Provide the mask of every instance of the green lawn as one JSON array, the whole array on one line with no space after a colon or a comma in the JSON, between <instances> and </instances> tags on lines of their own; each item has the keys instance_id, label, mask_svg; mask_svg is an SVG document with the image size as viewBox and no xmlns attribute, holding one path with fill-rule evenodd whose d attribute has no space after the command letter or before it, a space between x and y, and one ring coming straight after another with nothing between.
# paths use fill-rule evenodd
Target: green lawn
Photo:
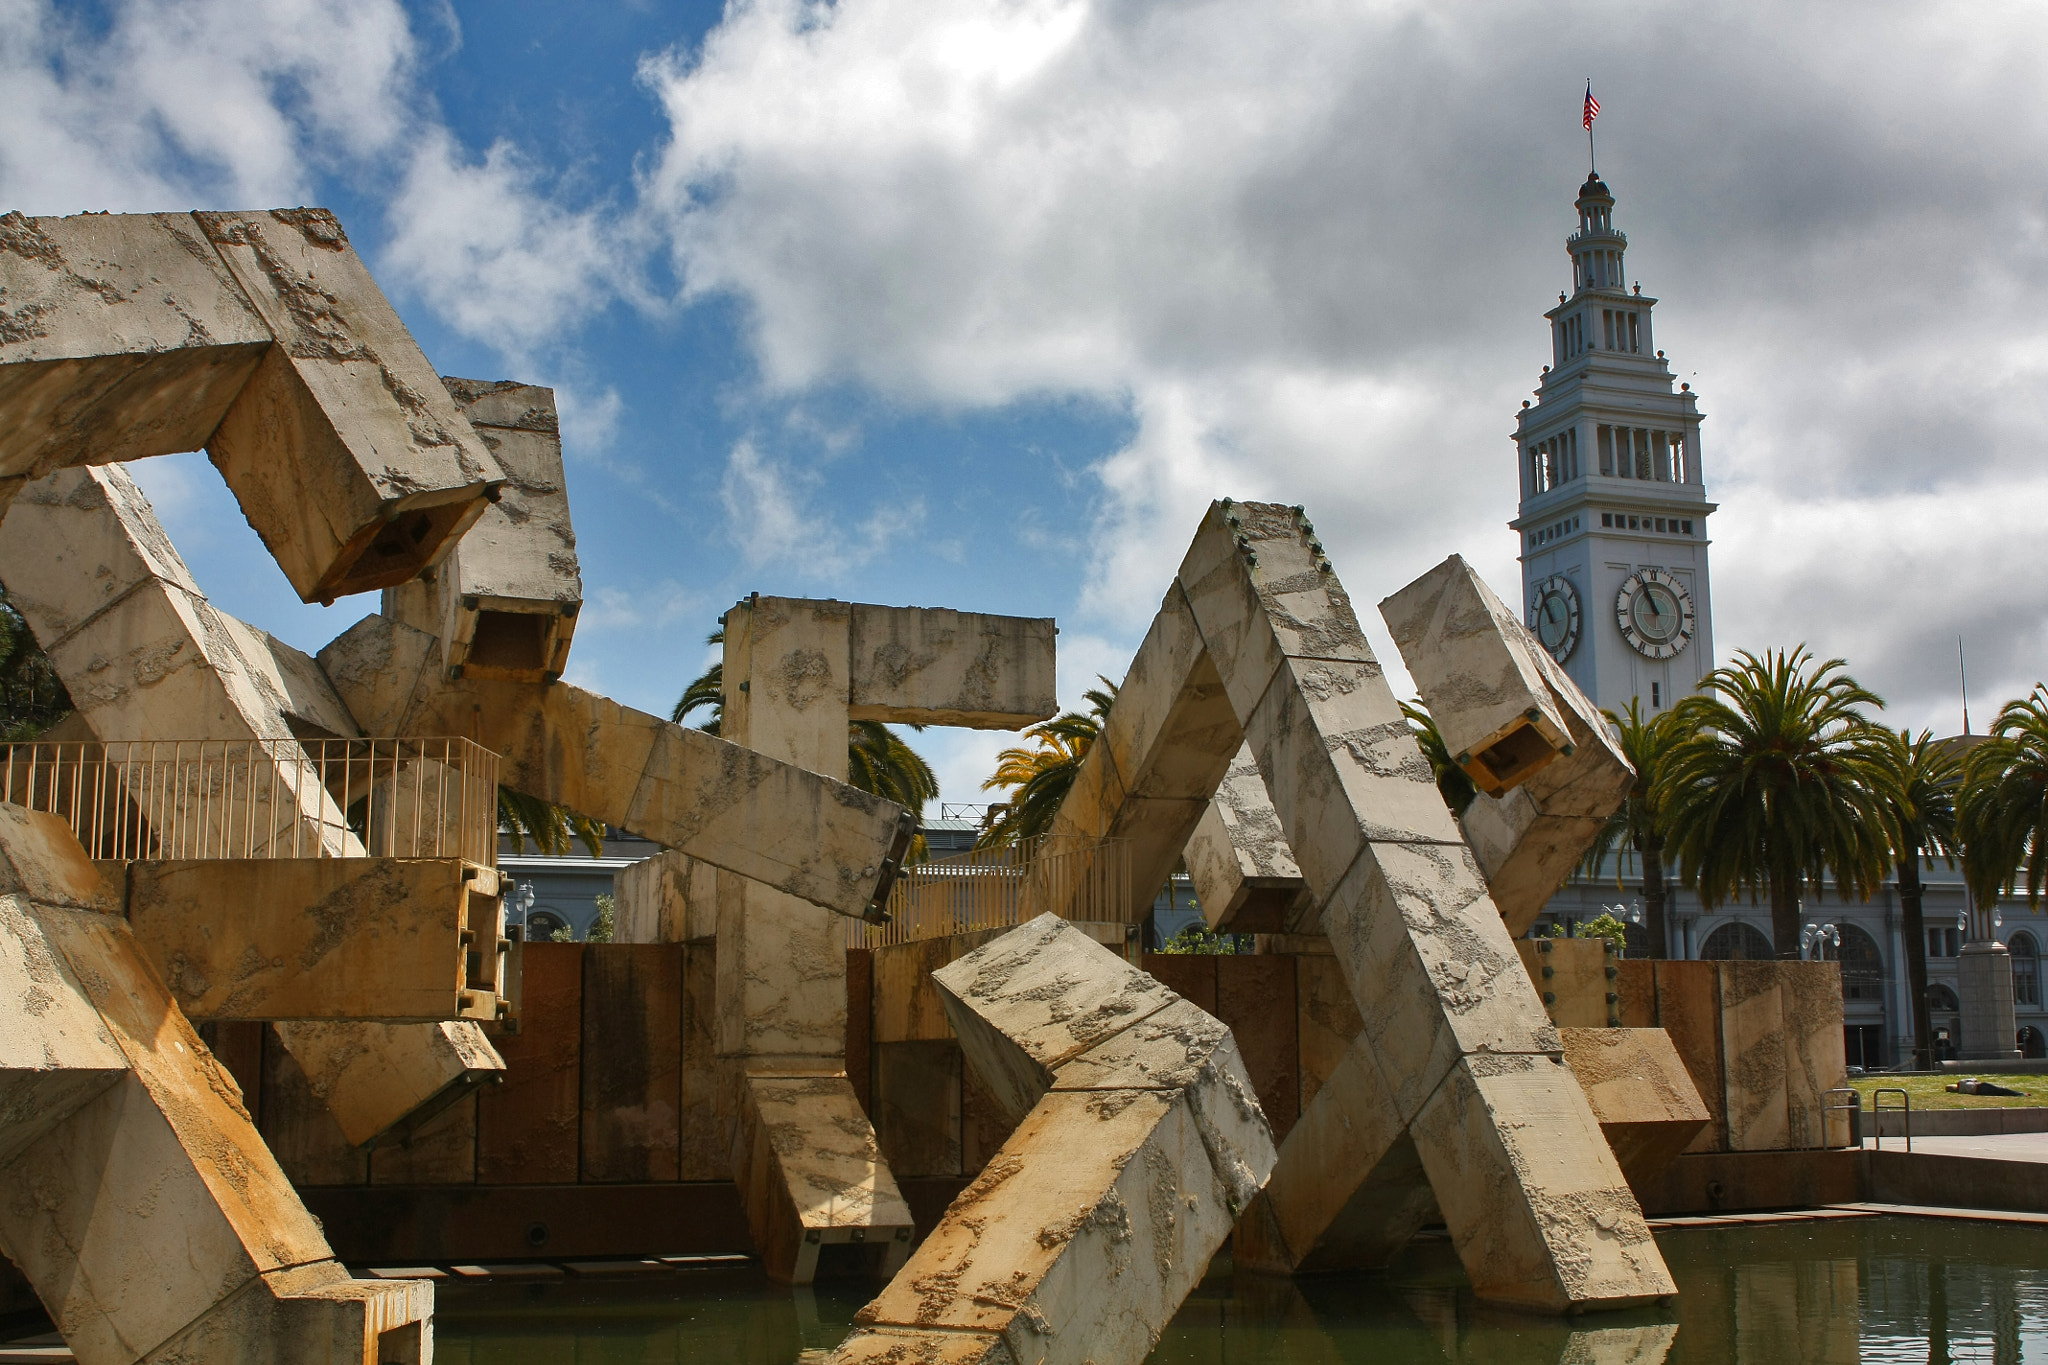
<instances>
[{"instance_id":1,"label":"green lawn","mask_svg":"<svg viewBox=\"0 0 2048 1365\"><path fill-rule=\"evenodd\" d=\"M2048 1074L2017 1075L1987 1074L1974 1078L1990 1081L2024 1093L2018 1098L1966 1095L1947 1091L1944 1087L1973 1074L1963 1073L1937 1075L1869 1076L1851 1079L1850 1085L1862 1095L1864 1109L1872 1108L1871 1093L1879 1087L1908 1090L1914 1110L1937 1109L2048 1106ZM1886 1096L1887 1107L1898 1105L1897 1096Z\"/></svg>"}]
</instances>

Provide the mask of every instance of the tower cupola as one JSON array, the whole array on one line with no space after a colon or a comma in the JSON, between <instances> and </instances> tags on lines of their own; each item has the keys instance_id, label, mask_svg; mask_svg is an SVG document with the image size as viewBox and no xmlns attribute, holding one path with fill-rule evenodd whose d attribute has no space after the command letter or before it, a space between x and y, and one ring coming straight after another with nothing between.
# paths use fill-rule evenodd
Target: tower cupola
<instances>
[{"instance_id":1,"label":"tower cupola","mask_svg":"<svg viewBox=\"0 0 2048 1365\"><path fill-rule=\"evenodd\" d=\"M1579 215L1579 228L1567 238L1567 249L1573 261L1575 294L1593 290L1625 292L1624 254L1627 244L1626 235L1613 226L1614 196L1595 172L1583 185L1576 202Z\"/></svg>"}]
</instances>

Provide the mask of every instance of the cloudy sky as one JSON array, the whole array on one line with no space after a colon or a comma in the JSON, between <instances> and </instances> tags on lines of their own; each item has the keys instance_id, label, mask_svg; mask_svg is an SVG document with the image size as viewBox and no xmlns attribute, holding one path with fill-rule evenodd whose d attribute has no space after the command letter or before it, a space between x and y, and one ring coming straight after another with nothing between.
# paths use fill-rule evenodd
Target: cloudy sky
<instances>
[{"instance_id":1,"label":"cloudy sky","mask_svg":"<svg viewBox=\"0 0 2048 1365\"><path fill-rule=\"evenodd\" d=\"M2041 549L2048 509L2048 115L2048 9L2025 4L1700 5L957 0L570 5L287 0L0 1L0 208L36 213L330 205L441 370L557 387L587 593L571 678L659 712L708 658L701 639L723 606L751 591L1058 616L1067 700L1101 672L1120 676L1204 505L1217 495L1305 503L1353 595L1370 603L1456 549L1510 597L1517 585L1512 417L1550 353L1542 311L1571 277L1563 245L1587 154L1577 112L1586 77L1602 100L1600 159L1674 368L1701 394L1719 648L1810 643L1889 698L1895 723L1957 729L1956 636L1967 638L1976 721L2048 672ZM315 649L373 605L300 606L202 457L169 457L136 468L202 583L224 608ZM972 800L1001 736L929 733L949 799Z\"/></svg>"}]
</instances>

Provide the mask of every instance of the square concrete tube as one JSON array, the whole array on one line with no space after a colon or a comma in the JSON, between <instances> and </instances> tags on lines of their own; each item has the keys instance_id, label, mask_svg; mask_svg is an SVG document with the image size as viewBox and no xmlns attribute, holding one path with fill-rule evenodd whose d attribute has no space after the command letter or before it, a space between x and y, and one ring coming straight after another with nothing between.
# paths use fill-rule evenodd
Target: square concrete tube
<instances>
[{"instance_id":1,"label":"square concrete tube","mask_svg":"<svg viewBox=\"0 0 2048 1365\"><path fill-rule=\"evenodd\" d=\"M1360 1012L1359 1045L1377 1072L1369 1098L1326 1083L1315 1103L1379 1104L1390 1114L1388 1141L1378 1154L1346 1165L1345 1187L1302 1191L1289 1173L1293 1137L1320 1131L1308 1114L1282 1150L1272 1187L1335 1220L1408 1130L1481 1297L1557 1312L1620 1306L1673 1292L1645 1229L1632 1283L1605 1262L1586 1272L1588 1249L1614 1231L1592 1220L1592 1207L1635 1208L1621 1173L1562 1063L1559 1045L1481 875L1311 530L1296 511L1268 504L1218 504L1210 509L1054 831L1132 837L1131 863L1163 878L1241 743L1247 740ZM1496 1167L1513 1192L1492 1210L1446 1198L1439 1182L1456 1161ZM1571 1200L1551 1201L1541 1186L1548 1164L1528 1167L1527 1185L1514 1164L1527 1143L1574 1168ZM1556 1068L1562 1080L1551 1089L1493 1079L1516 1058ZM1459 1151L1431 1153L1413 1127L1428 1115L1434 1140L1458 1142ZM1283 1260L1298 1266L1316 1249L1290 1243ZM1195 804L1172 820L1157 811L1167 801ZM1524 1268L1547 1264L1548 1279L1530 1279ZM1636 1245L1640 1212L1622 1231Z\"/></svg>"},{"instance_id":2,"label":"square concrete tube","mask_svg":"<svg viewBox=\"0 0 2048 1365\"><path fill-rule=\"evenodd\" d=\"M260 536L304 601L324 600L403 582L437 560L480 513L505 475L460 414L329 212L318 208L244 213L0 217L0 288L17 323L0 340L0 503L16 484L70 466L111 463L205 447Z\"/></svg>"},{"instance_id":3,"label":"square concrete tube","mask_svg":"<svg viewBox=\"0 0 2048 1365\"><path fill-rule=\"evenodd\" d=\"M212 818L240 828L268 829L276 843L359 859L364 851L337 804L305 762L290 757L296 733L355 735L355 721L312 660L214 609L201 594L141 492L118 466L61 470L21 491L0 527L0 574L98 740L272 740L285 742L266 790L286 797L256 814L228 805L212 811ZM418 1075L414 1082L369 1092L338 1086L329 1101L345 1131L372 1136L403 1123L407 1115L391 1112L392 1096L416 1095L429 1104L448 1092L448 1034L459 1035L459 1051L486 1057L485 1072L503 1067L476 1023L380 1025L356 1045ZM335 954L317 978L333 990L362 984L361 1014L382 1013L375 980L358 982L349 961L370 947L358 935L355 953ZM159 920L150 926L153 941L207 938L209 906L192 903L177 928ZM308 995L303 1006L271 1000L258 1008L321 1015L349 1008L347 1001ZM222 972L216 966L181 978L201 1000ZM259 932L290 938L290 917L280 904L257 904L279 921ZM375 874L366 860L355 868L313 871L312 880ZM496 1000L473 1002L470 1014L497 1016ZM307 946L333 949L332 934L315 931ZM467 905L456 908L455 934L469 927ZM221 878L264 878L246 864ZM356 1025L326 1025L332 1037L347 1037ZM310 1074L319 1058L299 1058Z\"/></svg>"},{"instance_id":4,"label":"square concrete tube","mask_svg":"<svg viewBox=\"0 0 2048 1365\"><path fill-rule=\"evenodd\" d=\"M21 489L0 525L0 581L42 645L82 717L100 740L293 740L300 729L354 735L354 723L310 661L263 633L219 613L200 591L141 491L120 466L62 469ZM231 826L260 848L273 840L304 853L360 851L343 813L307 765L285 758L261 789L259 808L215 806L202 843Z\"/></svg>"},{"instance_id":5,"label":"square concrete tube","mask_svg":"<svg viewBox=\"0 0 2048 1365\"><path fill-rule=\"evenodd\" d=\"M626 943L695 943L715 940L717 929L717 871L713 867L672 849L634 863L614 875L615 922L614 941Z\"/></svg>"},{"instance_id":6,"label":"square concrete tube","mask_svg":"<svg viewBox=\"0 0 2048 1365\"><path fill-rule=\"evenodd\" d=\"M1056 917L1044 916L1003 935L933 974L969 1062L1006 1105L1026 1104L1023 1121L879 1297L856 1315L856 1330L834 1354L834 1361L984 1361L1135 1365L1152 1350L1273 1162L1271 1136L1228 1028Z\"/></svg>"},{"instance_id":7,"label":"square concrete tube","mask_svg":"<svg viewBox=\"0 0 2048 1365\"><path fill-rule=\"evenodd\" d=\"M1486 785L1461 816L1461 825L1487 875L1490 892L1513 936L1525 933L1625 798L1636 776L1604 717L1543 647L1459 556L1453 556L1380 606L1440 733L1474 734L1518 703L1546 717L1559 715L1568 742L1559 756L1523 773L1501 791ZM1548 735L1548 719L1532 731Z\"/></svg>"},{"instance_id":8,"label":"square concrete tube","mask_svg":"<svg viewBox=\"0 0 2048 1365\"><path fill-rule=\"evenodd\" d=\"M358 1147L411 1132L481 1085L501 1081L506 1065L473 1024L462 1021L407 1025L367 1022L280 1021L273 1026L279 1038L299 1064L314 1095L328 1106L347 1141Z\"/></svg>"},{"instance_id":9,"label":"square concrete tube","mask_svg":"<svg viewBox=\"0 0 2048 1365\"><path fill-rule=\"evenodd\" d=\"M140 861L126 864L126 913L131 927L187 1017L196 1020L372 1020L390 1023L427 1023L467 1018L494 1023L506 1009L498 977L503 914L495 872L454 859L336 858Z\"/></svg>"},{"instance_id":10,"label":"square concrete tube","mask_svg":"<svg viewBox=\"0 0 2048 1365\"><path fill-rule=\"evenodd\" d=\"M554 394L549 388L506 381L488 382L443 376L442 383L508 476L498 498L464 534L452 555L411 582L385 590L382 613L442 637L445 664L457 677L463 672L527 682L552 682L564 671L583 594L568 498Z\"/></svg>"},{"instance_id":11,"label":"square concrete tube","mask_svg":"<svg viewBox=\"0 0 2048 1365\"><path fill-rule=\"evenodd\" d=\"M0 806L0 964L26 964L41 1009L21 1011L4 1033L26 1032L48 1047L43 1079L55 1082L74 1060L91 1086L92 1096L53 1120L49 1110L34 1118L32 1134L9 1126L0 1166L0 1247L28 1279L80 1361L288 1359L370 1365L412 1343L430 1352L431 1287L401 1283L394 1289L350 1281L253 1127L237 1087L184 1018L119 917L105 912L106 891L61 820L45 814Z\"/></svg>"},{"instance_id":12,"label":"square concrete tube","mask_svg":"<svg viewBox=\"0 0 2048 1365\"><path fill-rule=\"evenodd\" d=\"M772 1277L808 1284L823 1243L856 1240L888 1243L882 1269L893 1275L913 1233L908 1209L843 1068L847 1001L843 934L786 891L724 872L715 878L718 1048L722 1064L735 1075L733 1176L742 1191L752 1233ZM848 773L848 727L854 719L1008 728L1042 718L1055 710L1052 622L754 595L724 614L724 705L721 735L753 752L843 781ZM860 1192L851 1202L830 1192Z\"/></svg>"},{"instance_id":13,"label":"square concrete tube","mask_svg":"<svg viewBox=\"0 0 2048 1365\"><path fill-rule=\"evenodd\" d=\"M1497 797L1573 749L1565 713L1553 697L1534 655L1544 651L1458 555L1454 556L1381 603L1381 612L1450 753L1483 792Z\"/></svg>"},{"instance_id":14,"label":"square concrete tube","mask_svg":"<svg viewBox=\"0 0 2048 1365\"><path fill-rule=\"evenodd\" d=\"M1215 931L1277 933L1293 931L1297 924L1313 916L1314 908L1248 745L1241 748L1190 838L1183 854L1191 882L1209 928Z\"/></svg>"},{"instance_id":15,"label":"square concrete tube","mask_svg":"<svg viewBox=\"0 0 2048 1365\"><path fill-rule=\"evenodd\" d=\"M352 715L375 734L464 734L501 755L500 783L570 808L845 916L879 913L914 826L907 813L895 804L709 735L658 719L567 684L540 685L470 677L447 679L438 638L382 616L367 617L321 651L317 661Z\"/></svg>"},{"instance_id":16,"label":"square concrete tube","mask_svg":"<svg viewBox=\"0 0 2048 1365\"><path fill-rule=\"evenodd\" d=\"M1711 1121L1710 1113L1667 1032L1661 1028L1560 1028L1565 1060L1578 1081L1608 1143L1633 1189L1659 1175Z\"/></svg>"}]
</instances>

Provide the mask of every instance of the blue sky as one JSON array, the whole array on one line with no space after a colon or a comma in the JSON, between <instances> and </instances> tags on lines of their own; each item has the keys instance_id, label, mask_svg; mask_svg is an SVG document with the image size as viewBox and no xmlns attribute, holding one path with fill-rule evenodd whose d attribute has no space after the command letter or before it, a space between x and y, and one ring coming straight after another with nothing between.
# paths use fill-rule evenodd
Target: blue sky
<instances>
[{"instance_id":1,"label":"blue sky","mask_svg":"<svg viewBox=\"0 0 2048 1365\"><path fill-rule=\"evenodd\" d=\"M1064 696L1122 668L1209 498L1268 497L1307 505L1355 597L1372 602L1455 549L1514 592L1512 415L1549 353L1541 311L1570 277L1562 243L1585 162L1577 105L1588 72L1603 102L1601 158L1666 350L1703 398L1720 649L1811 641L1892 700L1898 721L1955 729L1953 637L1967 634L1980 708L2048 673L2039 559L2048 302L2047 100L2033 65L2048 19L2019 4L1812 6L1233 4L996 0L590 6L127 0L80 6L0 0L0 208L39 214L322 203L335 209L428 354L444 372L557 387L587 595L570 676L635 706L662 711L708 656L701 639L725 604L753 590L1059 617ZM224 608L314 649L373 604L299 605L201 456L136 468L200 581ZM928 734L949 798L972 801L1001 735Z\"/></svg>"}]
</instances>

